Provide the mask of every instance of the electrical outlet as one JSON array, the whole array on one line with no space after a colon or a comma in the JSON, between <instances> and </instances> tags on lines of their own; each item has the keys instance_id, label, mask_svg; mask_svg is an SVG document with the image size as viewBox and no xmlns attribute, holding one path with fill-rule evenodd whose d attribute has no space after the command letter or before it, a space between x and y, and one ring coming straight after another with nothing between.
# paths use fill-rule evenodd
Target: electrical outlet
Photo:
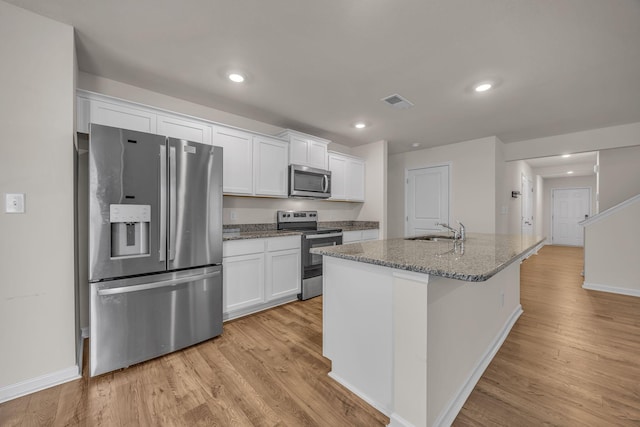
<instances>
[{"instance_id":1,"label":"electrical outlet","mask_svg":"<svg viewBox=\"0 0 640 427\"><path fill-rule=\"evenodd\" d=\"M5 196L5 213L25 213L25 193L12 193L14 194L6 193Z\"/></svg>"}]
</instances>

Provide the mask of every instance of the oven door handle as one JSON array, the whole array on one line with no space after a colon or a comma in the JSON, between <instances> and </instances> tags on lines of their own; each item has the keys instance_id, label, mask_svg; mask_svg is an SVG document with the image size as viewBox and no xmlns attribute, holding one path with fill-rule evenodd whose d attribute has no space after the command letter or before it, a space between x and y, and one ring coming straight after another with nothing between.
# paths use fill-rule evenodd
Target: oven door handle
<instances>
[{"instance_id":1,"label":"oven door handle","mask_svg":"<svg viewBox=\"0 0 640 427\"><path fill-rule=\"evenodd\" d=\"M318 234L312 235L304 235L305 239L310 240L328 238L339 237L343 236L343 235L344 234L341 232L337 233Z\"/></svg>"}]
</instances>

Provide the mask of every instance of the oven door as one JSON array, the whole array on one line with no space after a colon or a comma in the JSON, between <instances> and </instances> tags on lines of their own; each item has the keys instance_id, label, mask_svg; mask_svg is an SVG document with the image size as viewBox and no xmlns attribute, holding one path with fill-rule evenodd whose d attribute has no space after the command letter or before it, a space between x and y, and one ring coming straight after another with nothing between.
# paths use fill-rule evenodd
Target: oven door
<instances>
[{"instance_id":1,"label":"oven door","mask_svg":"<svg viewBox=\"0 0 640 427\"><path fill-rule=\"evenodd\" d=\"M307 278L322 275L322 255L314 254L310 252L311 249L316 248L329 246L342 245L342 232L334 232L336 233L314 234L310 234L304 235L302 256L303 272L304 278Z\"/></svg>"}]
</instances>

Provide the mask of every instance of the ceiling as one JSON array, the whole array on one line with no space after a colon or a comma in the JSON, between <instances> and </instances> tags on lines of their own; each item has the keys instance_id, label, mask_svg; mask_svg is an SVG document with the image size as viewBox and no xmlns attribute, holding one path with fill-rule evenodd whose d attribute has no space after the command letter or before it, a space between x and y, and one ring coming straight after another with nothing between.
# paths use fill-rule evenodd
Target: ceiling
<instances>
[{"instance_id":1,"label":"ceiling","mask_svg":"<svg viewBox=\"0 0 640 427\"><path fill-rule=\"evenodd\" d=\"M75 27L79 68L83 71L279 126L311 133L350 147L383 139L389 141L390 153L408 151L415 142L422 148L496 135L505 143L640 121L640 0L478 0L328 0L316 1L294 0L189 0L7 0L13 4ZM416 105L406 110L395 110L379 100L397 92ZM249 76L244 84L233 84L225 78L226 71L239 68ZM485 80L496 81L496 88L484 93L474 93L473 84ZM354 129L353 124L362 119L370 125L364 129Z\"/></svg>"},{"instance_id":2,"label":"ceiling","mask_svg":"<svg viewBox=\"0 0 640 427\"><path fill-rule=\"evenodd\" d=\"M548 178L578 176L589 176L595 174L594 167L597 163L597 152L573 153L569 157L557 156L546 157L526 160L533 171L534 175L539 175L544 178Z\"/></svg>"}]
</instances>

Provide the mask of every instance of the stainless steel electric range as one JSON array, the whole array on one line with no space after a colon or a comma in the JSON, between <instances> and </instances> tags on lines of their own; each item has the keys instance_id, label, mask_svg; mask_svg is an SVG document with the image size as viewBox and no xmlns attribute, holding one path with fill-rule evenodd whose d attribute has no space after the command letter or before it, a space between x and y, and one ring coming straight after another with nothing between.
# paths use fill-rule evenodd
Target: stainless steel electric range
<instances>
[{"instance_id":1,"label":"stainless steel electric range","mask_svg":"<svg viewBox=\"0 0 640 427\"><path fill-rule=\"evenodd\" d=\"M277 226L278 230L290 230L302 232L302 252L301 256L302 280L301 292L298 296L302 301L322 294L322 256L310 253L310 249L318 247L333 246L342 244L342 230L338 228L318 228L318 211L277 211Z\"/></svg>"}]
</instances>

